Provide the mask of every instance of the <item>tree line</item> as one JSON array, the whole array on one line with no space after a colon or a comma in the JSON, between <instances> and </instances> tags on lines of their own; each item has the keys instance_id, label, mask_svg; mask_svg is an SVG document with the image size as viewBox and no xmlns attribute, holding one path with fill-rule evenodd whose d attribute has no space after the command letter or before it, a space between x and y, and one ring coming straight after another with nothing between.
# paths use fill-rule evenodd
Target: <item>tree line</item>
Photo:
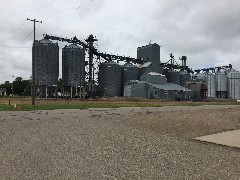
<instances>
[{"instance_id":1,"label":"tree line","mask_svg":"<svg viewBox=\"0 0 240 180\"><path fill-rule=\"evenodd\" d=\"M0 88L5 88L6 90L6 95L8 96L13 93L14 95L23 96L30 96L31 94L31 80L23 80L23 78L19 77L17 77L13 82L13 83L8 82L10 81L5 81L5 83L1 84L0 83Z\"/></svg>"},{"instance_id":2,"label":"tree line","mask_svg":"<svg viewBox=\"0 0 240 180\"><path fill-rule=\"evenodd\" d=\"M23 80L23 78L19 77L17 77L11 84L9 81L5 81L5 83L1 84L0 83L0 88L2 88L6 89L6 94L8 96L14 94L12 95L23 96L31 96L31 83L32 83L31 79L27 80ZM62 79L60 78L58 81L58 92L61 92L62 83ZM0 95L1 96L5 95L5 93L1 94Z\"/></svg>"}]
</instances>

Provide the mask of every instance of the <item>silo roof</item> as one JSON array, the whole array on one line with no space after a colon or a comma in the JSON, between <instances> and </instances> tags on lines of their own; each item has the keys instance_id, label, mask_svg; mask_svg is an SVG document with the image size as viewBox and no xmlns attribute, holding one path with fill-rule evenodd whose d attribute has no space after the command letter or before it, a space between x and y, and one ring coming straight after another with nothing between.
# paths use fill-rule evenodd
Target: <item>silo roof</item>
<instances>
[{"instance_id":1,"label":"silo roof","mask_svg":"<svg viewBox=\"0 0 240 180\"><path fill-rule=\"evenodd\" d=\"M73 49L81 48L76 44L72 44L68 46L65 47L68 48L75 48Z\"/></svg>"},{"instance_id":2,"label":"silo roof","mask_svg":"<svg viewBox=\"0 0 240 180\"><path fill-rule=\"evenodd\" d=\"M39 41L40 43L49 44L53 44L53 42L48 39L43 39Z\"/></svg>"},{"instance_id":3,"label":"silo roof","mask_svg":"<svg viewBox=\"0 0 240 180\"><path fill-rule=\"evenodd\" d=\"M121 66L125 67L136 67L134 64L130 63L125 63L125 64Z\"/></svg>"},{"instance_id":4,"label":"silo roof","mask_svg":"<svg viewBox=\"0 0 240 180\"><path fill-rule=\"evenodd\" d=\"M240 72L234 69L230 69L225 72L229 73L240 73Z\"/></svg>"},{"instance_id":5,"label":"silo roof","mask_svg":"<svg viewBox=\"0 0 240 180\"><path fill-rule=\"evenodd\" d=\"M147 74L154 76L164 76L165 78L165 75L155 72L150 72Z\"/></svg>"}]
</instances>

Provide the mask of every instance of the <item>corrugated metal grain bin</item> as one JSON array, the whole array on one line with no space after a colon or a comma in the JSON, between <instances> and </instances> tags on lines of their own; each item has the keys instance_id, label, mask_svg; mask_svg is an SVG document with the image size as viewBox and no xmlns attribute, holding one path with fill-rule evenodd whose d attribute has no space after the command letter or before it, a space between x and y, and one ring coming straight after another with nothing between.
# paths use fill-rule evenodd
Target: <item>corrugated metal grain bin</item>
<instances>
[{"instance_id":1,"label":"corrugated metal grain bin","mask_svg":"<svg viewBox=\"0 0 240 180\"><path fill-rule=\"evenodd\" d=\"M101 95L105 97L110 97L121 96L121 84L122 86L121 79L122 79L121 74L121 66L116 63L112 61L108 61L110 62L105 62L100 64L99 69L99 83Z\"/></svg>"},{"instance_id":2,"label":"corrugated metal grain bin","mask_svg":"<svg viewBox=\"0 0 240 180\"><path fill-rule=\"evenodd\" d=\"M213 98L217 97L216 96L216 85L217 87L216 79L216 75L213 73L208 73L206 74L206 78L207 82L206 80L208 90L207 92L207 96Z\"/></svg>"},{"instance_id":3,"label":"corrugated metal grain bin","mask_svg":"<svg viewBox=\"0 0 240 180\"><path fill-rule=\"evenodd\" d=\"M221 91L221 92L223 91L227 91L227 86L228 88L227 84L228 84L227 80L228 82L228 77L226 73L224 72L217 72L216 75L217 89L217 91Z\"/></svg>"},{"instance_id":4,"label":"corrugated metal grain bin","mask_svg":"<svg viewBox=\"0 0 240 180\"><path fill-rule=\"evenodd\" d=\"M46 39L44 39L39 41L35 41L35 63L36 77L35 82L36 80L36 85L45 85L49 86L53 85L57 85L58 81L59 73L59 48L58 44ZM34 52L34 49L31 50Z\"/></svg>"},{"instance_id":5,"label":"corrugated metal grain bin","mask_svg":"<svg viewBox=\"0 0 240 180\"><path fill-rule=\"evenodd\" d=\"M85 50L77 45L75 44L71 44L73 45L65 46L62 50L62 73L63 85L66 86L75 87L80 86L84 86L85 78Z\"/></svg>"},{"instance_id":6,"label":"corrugated metal grain bin","mask_svg":"<svg viewBox=\"0 0 240 180\"><path fill-rule=\"evenodd\" d=\"M240 99L240 73L237 71L233 69L229 70L227 74L228 76L228 97L232 99Z\"/></svg>"},{"instance_id":7,"label":"corrugated metal grain bin","mask_svg":"<svg viewBox=\"0 0 240 180\"><path fill-rule=\"evenodd\" d=\"M137 67L131 63L127 63L123 65L122 66L122 82L124 83L130 80L138 80L139 78L139 71L138 67Z\"/></svg>"}]
</instances>

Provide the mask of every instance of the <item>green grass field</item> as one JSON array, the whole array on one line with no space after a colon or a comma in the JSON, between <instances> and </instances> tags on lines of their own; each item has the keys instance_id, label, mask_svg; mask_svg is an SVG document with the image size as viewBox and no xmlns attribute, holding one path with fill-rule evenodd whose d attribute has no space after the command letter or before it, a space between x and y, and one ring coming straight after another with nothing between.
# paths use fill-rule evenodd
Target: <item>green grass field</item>
<instances>
[{"instance_id":1,"label":"green grass field","mask_svg":"<svg viewBox=\"0 0 240 180\"><path fill-rule=\"evenodd\" d=\"M118 98L96 99L81 100L77 99L68 100L56 99L40 99L36 101L37 106L31 106L31 100L29 96L25 98L2 98L0 101L0 111L20 111L43 110L66 109L76 109L99 108L109 108L132 107L151 107L174 106L190 106L213 105L240 105L236 100L215 100L199 102L174 101L168 101L149 99L134 99ZM15 103L15 108L14 106Z\"/></svg>"}]
</instances>

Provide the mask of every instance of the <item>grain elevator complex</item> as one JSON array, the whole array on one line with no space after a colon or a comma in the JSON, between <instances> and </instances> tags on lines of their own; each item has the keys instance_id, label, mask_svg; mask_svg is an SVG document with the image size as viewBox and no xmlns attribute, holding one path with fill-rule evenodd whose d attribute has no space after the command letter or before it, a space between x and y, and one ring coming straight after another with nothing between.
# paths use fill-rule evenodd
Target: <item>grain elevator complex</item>
<instances>
[{"instance_id":1,"label":"grain elevator complex","mask_svg":"<svg viewBox=\"0 0 240 180\"><path fill-rule=\"evenodd\" d=\"M179 59L181 64L177 63L171 52L169 62L162 62L160 59L160 46L155 43L137 48L137 58L114 55L100 52L93 46L93 42L97 41L91 34L86 41L79 40L75 37L70 39L53 36L45 35L44 39L40 41L35 41L36 48L35 49L36 56L35 63L37 88L41 97L47 97L54 92L57 97L57 85L59 73L59 48L57 43L53 43L51 40L61 41L71 43L70 45L66 46L62 49L62 74L61 95L72 98L77 97L84 97L85 94L91 97L116 97L160 99L173 100L184 100L188 101L197 100L203 100L207 98L211 98L240 99L240 73L232 68L232 65L195 70L195 72L187 66L187 57L183 56ZM87 61L85 55L88 55ZM52 91L52 86L55 87Z\"/></svg>"}]
</instances>

